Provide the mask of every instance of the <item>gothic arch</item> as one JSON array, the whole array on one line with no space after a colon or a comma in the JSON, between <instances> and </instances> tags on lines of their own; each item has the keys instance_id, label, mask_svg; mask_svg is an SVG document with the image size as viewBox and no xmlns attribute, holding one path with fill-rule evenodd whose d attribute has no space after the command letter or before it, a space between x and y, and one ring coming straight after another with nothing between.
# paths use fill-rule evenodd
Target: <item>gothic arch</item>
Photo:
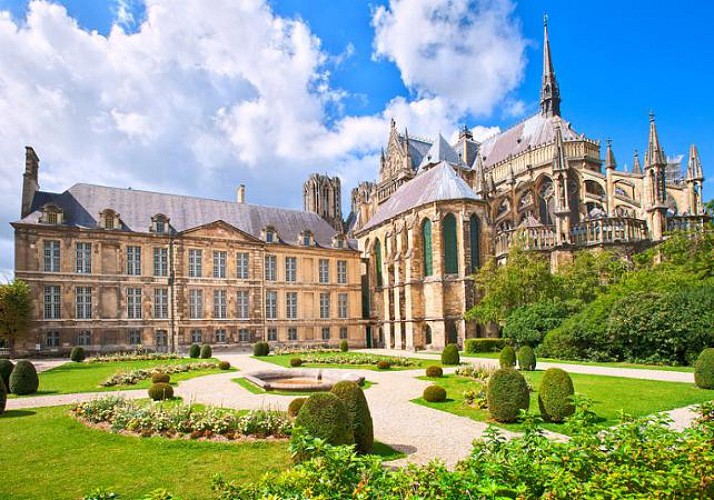
<instances>
[{"instance_id":1,"label":"gothic arch","mask_svg":"<svg viewBox=\"0 0 714 500\"><path fill-rule=\"evenodd\" d=\"M455 215L453 213L449 213L442 219L442 235L444 259L444 274L458 274L458 258L457 235L457 224Z\"/></svg>"},{"instance_id":2,"label":"gothic arch","mask_svg":"<svg viewBox=\"0 0 714 500\"><path fill-rule=\"evenodd\" d=\"M383 285L382 268L382 253L381 244L379 239L375 239L374 249L375 274L376 280L375 282L377 287L381 287Z\"/></svg>"},{"instance_id":3,"label":"gothic arch","mask_svg":"<svg viewBox=\"0 0 714 500\"><path fill-rule=\"evenodd\" d=\"M425 218L421 225L421 247L423 251L423 273L425 277L433 275L433 255L432 244L433 240L432 231L432 222L429 218Z\"/></svg>"},{"instance_id":4,"label":"gothic arch","mask_svg":"<svg viewBox=\"0 0 714 500\"><path fill-rule=\"evenodd\" d=\"M481 225L478 217L476 214L472 214L469 221L469 235L470 251L471 273L476 272L480 266L480 227Z\"/></svg>"}]
</instances>

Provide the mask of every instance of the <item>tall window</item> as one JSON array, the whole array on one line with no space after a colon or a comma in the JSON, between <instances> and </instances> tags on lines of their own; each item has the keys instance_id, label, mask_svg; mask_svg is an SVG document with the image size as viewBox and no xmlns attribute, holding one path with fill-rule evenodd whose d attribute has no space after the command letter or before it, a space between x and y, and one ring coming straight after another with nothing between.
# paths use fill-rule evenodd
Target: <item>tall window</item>
<instances>
[{"instance_id":1,"label":"tall window","mask_svg":"<svg viewBox=\"0 0 714 500\"><path fill-rule=\"evenodd\" d=\"M432 241L432 221L428 218L424 220L422 227L422 246L424 254L424 259L423 266L424 276L431 276L433 273L433 264Z\"/></svg>"},{"instance_id":2,"label":"tall window","mask_svg":"<svg viewBox=\"0 0 714 500\"><path fill-rule=\"evenodd\" d=\"M471 272L476 272L480 266L479 251L479 235L480 237L479 221L477 216L474 213L470 218L470 246L471 268Z\"/></svg>"},{"instance_id":3,"label":"tall window","mask_svg":"<svg viewBox=\"0 0 714 500\"><path fill-rule=\"evenodd\" d=\"M154 270L154 276L168 276L168 248L154 248L153 262Z\"/></svg>"},{"instance_id":4,"label":"tall window","mask_svg":"<svg viewBox=\"0 0 714 500\"><path fill-rule=\"evenodd\" d=\"M91 243L78 242L76 245L76 273L82 273L87 274L91 273Z\"/></svg>"},{"instance_id":5,"label":"tall window","mask_svg":"<svg viewBox=\"0 0 714 500\"><path fill-rule=\"evenodd\" d=\"M268 341L277 341L277 328L273 327L269 327L267 330L267 337Z\"/></svg>"},{"instance_id":6,"label":"tall window","mask_svg":"<svg viewBox=\"0 0 714 500\"><path fill-rule=\"evenodd\" d=\"M154 290L154 318L159 319L168 319L168 288L158 288Z\"/></svg>"},{"instance_id":7,"label":"tall window","mask_svg":"<svg viewBox=\"0 0 714 500\"><path fill-rule=\"evenodd\" d=\"M458 274L458 269L457 235L456 226L456 217L449 212L443 220L443 227L444 257L444 264L445 274Z\"/></svg>"},{"instance_id":8,"label":"tall window","mask_svg":"<svg viewBox=\"0 0 714 500\"><path fill-rule=\"evenodd\" d=\"M92 287L75 287L75 299L76 319L91 319L92 315Z\"/></svg>"},{"instance_id":9,"label":"tall window","mask_svg":"<svg viewBox=\"0 0 714 500\"><path fill-rule=\"evenodd\" d=\"M44 241L44 272L60 272L60 241L50 240L52 241Z\"/></svg>"},{"instance_id":10,"label":"tall window","mask_svg":"<svg viewBox=\"0 0 714 500\"><path fill-rule=\"evenodd\" d=\"M380 288L383 284L382 273L382 264L381 245L380 241L376 239L374 249L375 258L376 276L376 286Z\"/></svg>"},{"instance_id":11,"label":"tall window","mask_svg":"<svg viewBox=\"0 0 714 500\"><path fill-rule=\"evenodd\" d=\"M227 252L223 251L213 251L213 278L226 278L226 270Z\"/></svg>"},{"instance_id":12,"label":"tall window","mask_svg":"<svg viewBox=\"0 0 714 500\"><path fill-rule=\"evenodd\" d=\"M141 275L141 248L138 246L127 246L127 275Z\"/></svg>"},{"instance_id":13,"label":"tall window","mask_svg":"<svg viewBox=\"0 0 714 500\"><path fill-rule=\"evenodd\" d=\"M237 317L240 319L249 319L249 292L246 290L239 290L237 293Z\"/></svg>"},{"instance_id":14,"label":"tall window","mask_svg":"<svg viewBox=\"0 0 714 500\"><path fill-rule=\"evenodd\" d=\"M245 328L241 328L238 332L238 340L241 342L250 342L250 334L249 330Z\"/></svg>"},{"instance_id":15,"label":"tall window","mask_svg":"<svg viewBox=\"0 0 714 500\"><path fill-rule=\"evenodd\" d=\"M189 277L202 277L202 250L198 249L189 249Z\"/></svg>"},{"instance_id":16,"label":"tall window","mask_svg":"<svg viewBox=\"0 0 714 500\"><path fill-rule=\"evenodd\" d=\"M193 289L189 291L189 317L192 319L199 319L203 317L203 291L199 289Z\"/></svg>"},{"instance_id":17,"label":"tall window","mask_svg":"<svg viewBox=\"0 0 714 500\"><path fill-rule=\"evenodd\" d=\"M56 285L44 286L44 319L60 319L61 311L61 305L60 286Z\"/></svg>"},{"instance_id":18,"label":"tall window","mask_svg":"<svg viewBox=\"0 0 714 500\"><path fill-rule=\"evenodd\" d=\"M347 261L343 260L337 260L337 284L347 284Z\"/></svg>"},{"instance_id":19,"label":"tall window","mask_svg":"<svg viewBox=\"0 0 714 500\"><path fill-rule=\"evenodd\" d=\"M276 275L277 258L276 255L265 255L265 281L276 281L277 278Z\"/></svg>"},{"instance_id":20,"label":"tall window","mask_svg":"<svg viewBox=\"0 0 714 500\"><path fill-rule=\"evenodd\" d=\"M296 327L289 327L288 330L288 340L291 341L296 341L298 340L297 329Z\"/></svg>"},{"instance_id":21,"label":"tall window","mask_svg":"<svg viewBox=\"0 0 714 500\"><path fill-rule=\"evenodd\" d=\"M297 292L286 292L286 317L289 319L297 319Z\"/></svg>"},{"instance_id":22,"label":"tall window","mask_svg":"<svg viewBox=\"0 0 714 500\"><path fill-rule=\"evenodd\" d=\"M215 338L217 343L226 343L227 340L226 333L225 329L217 329L215 333Z\"/></svg>"},{"instance_id":23,"label":"tall window","mask_svg":"<svg viewBox=\"0 0 714 500\"><path fill-rule=\"evenodd\" d=\"M225 319L227 316L227 296L225 290L214 290L214 318L219 319Z\"/></svg>"},{"instance_id":24,"label":"tall window","mask_svg":"<svg viewBox=\"0 0 714 500\"><path fill-rule=\"evenodd\" d=\"M277 304L278 296L277 291L266 291L266 319L277 319Z\"/></svg>"},{"instance_id":25,"label":"tall window","mask_svg":"<svg viewBox=\"0 0 714 500\"><path fill-rule=\"evenodd\" d=\"M285 280L289 282L295 282L297 273L297 257L285 257L285 271L286 275Z\"/></svg>"},{"instance_id":26,"label":"tall window","mask_svg":"<svg viewBox=\"0 0 714 500\"><path fill-rule=\"evenodd\" d=\"M52 348L56 348L60 346L60 333L57 331L48 331L46 334L46 338L45 343L46 347Z\"/></svg>"},{"instance_id":27,"label":"tall window","mask_svg":"<svg viewBox=\"0 0 714 500\"><path fill-rule=\"evenodd\" d=\"M330 319L330 296L329 292L325 293L320 293L320 319Z\"/></svg>"},{"instance_id":28,"label":"tall window","mask_svg":"<svg viewBox=\"0 0 714 500\"><path fill-rule=\"evenodd\" d=\"M200 344L202 341L202 331L198 329L195 329L191 330L191 342L196 344Z\"/></svg>"},{"instance_id":29,"label":"tall window","mask_svg":"<svg viewBox=\"0 0 714 500\"><path fill-rule=\"evenodd\" d=\"M348 338L348 328L346 327L340 327L339 336L341 340L347 340Z\"/></svg>"},{"instance_id":30,"label":"tall window","mask_svg":"<svg viewBox=\"0 0 714 500\"><path fill-rule=\"evenodd\" d=\"M249 279L249 254L246 252L238 252L237 255L237 261L236 265L237 271L237 279Z\"/></svg>"},{"instance_id":31,"label":"tall window","mask_svg":"<svg viewBox=\"0 0 714 500\"><path fill-rule=\"evenodd\" d=\"M342 319L346 319L348 316L348 293L338 293L338 318Z\"/></svg>"},{"instance_id":32,"label":"tall window","mask_svg":"<svg viewBox=\"0 0 714 500\"><path fill-rule=\"evenodd\" d=\"M137 345L142 343L141 340L141 334L139 330L138 330L133 329L128 331L128 341L130 345Z\"/></svg>"},{"instance_id":33,"label":"tall window","mask_svg":"<svg viewBox=\"0 0 714 500\"><path fill-rule=\"evenodd\" d=\"M329 260L325 259L319 259L319 272L318 274L320 283L329 283Z\"/></svg>"},{"instance_id":34,"label":"tall window","mask_svg":"<svg viewBox=\"0 0 714 500\"><path fill-rule=\"evenodd\" d=\"M91 332L86 330L84 330L79 332L77 339L77 345L80 346L90 346L91 344Z\"/></svg>"},{"instance_id":35,"label":"tall window","mask_svg":"<svg viewBox=\"0 0 714 500\"><path fill-rule=\"evenodd\" d=\"M322 330L322 340L327 341L331 340L330 339L331 332L329 327L323 327Z\"/></svg>"},{"instance_id":36,"label":"tall window","mask_svg":"<svg viewBox=\"0 0 714 500\"><path fill-rule=\"evenodd\" d=\"M142 317L141 306L141 288L127 288L127 317L130 319L138 319Z\"/></svg>"}]
</instances>

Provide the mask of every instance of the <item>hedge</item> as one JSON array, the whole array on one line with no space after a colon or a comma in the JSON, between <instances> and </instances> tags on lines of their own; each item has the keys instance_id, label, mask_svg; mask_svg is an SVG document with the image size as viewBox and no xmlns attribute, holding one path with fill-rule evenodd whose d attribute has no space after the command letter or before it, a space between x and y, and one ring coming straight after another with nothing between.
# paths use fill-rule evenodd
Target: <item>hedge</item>
<instances>
[{"instance_id":1,"label":"hedge","mask_svg":"<svg viewBox=\"0 0 714 500\"><path fill-rule=\"evenodd\" d=\"M464 354L471 354L493 352L499 352L505 345L505 339L501 338L474 338L470 339L466 339L464 343Z\"/></svg>"}]
</instances>

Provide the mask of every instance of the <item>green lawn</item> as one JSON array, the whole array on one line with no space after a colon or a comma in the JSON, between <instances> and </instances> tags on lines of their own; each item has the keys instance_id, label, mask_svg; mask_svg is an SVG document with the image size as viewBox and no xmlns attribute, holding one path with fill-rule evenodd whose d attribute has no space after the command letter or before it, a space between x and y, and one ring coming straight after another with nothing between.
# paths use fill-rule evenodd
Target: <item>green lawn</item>
<instances>
[{"instance_id":1,"label":"green lawn","mask_svg":"<svg viewBox=\"0 0 714 500\"><path fill-rule=\"evenodd\" d=\"M231 379L233 381L253 394L269 394L289 396L300 397L305 396L309 396L316 391L266 391L245 378L241 377L239 378ZM365 380L362 386L363 391L369 389L374 383Z\"/></svg>"},{"instance_id":2,"label":"green lawn","mask_svg":"<svg viewBox=\"0 0 714 500\"><path fill-rule=\"evenodd\" d=\"M322 358L330 357L345 358L358 361L364 358L365 362L361 364L333 363L305 363L299 368L326 368L349 369L357 369L378 370L375 364L368 363L366 360L377 357L380 359L391 360L395 360L400 358L385 356L375 356L370 354L355 352L331 352L327 353L311 353L310 356L316 356ZM286 368L290 368L290 360L293 358L299 358L301 354L286 354L284 355L273 355L255 358L264 361L272 363ZM438 360L432 360L411 358L416 364L408 367L396 366L391 366L390 371L416 369L423 368L427 366L440 364Z\"/></svg>"},{"instance_id":3,"label":"green lawn","mask_svg":"<svg viewBox=\"0 0 714 500\"><path fill-rule=\"evenodd\" d=\"M692 384L643 380L615 377L574 374L571 374L576 393L582 394L590 398L594 404L593 409L600 418L599 425L604 427L616 424L619 411L622 410L634 416L642 416L673 409L714 399L714 392L698 388ZM447 401L442 403L429 403L420 398L413 400L413 402L480 421L488 421L489 415L487 410L479 410L463 404L463 392L478 385L473 379L451 375L447 375L440 379L419 378L432 381L447 390ZM531 393L530 411L538 413L537 390L543 375L543 370L533 372L521 372L536 390ZM563 424L545 423L543 427L556 432L565 432ZM497 424L511 430L521 430L520 424Z\"/></svg>"}]
</instances>

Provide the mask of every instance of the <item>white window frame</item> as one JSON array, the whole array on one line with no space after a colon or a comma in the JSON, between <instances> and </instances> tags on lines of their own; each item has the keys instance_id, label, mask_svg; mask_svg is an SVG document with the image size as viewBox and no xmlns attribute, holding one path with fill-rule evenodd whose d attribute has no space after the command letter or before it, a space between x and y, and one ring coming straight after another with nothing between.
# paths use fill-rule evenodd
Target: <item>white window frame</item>
<instances>
[{"instance_id":1,"label":"white window frame","mask_svg":"<svg viewBox=\"0 0 714 500\"><path fill-rule=\"evenodd\" d=\"M236 256L236 271L238 279L249 279L249 252L238 252Z\"/></svg>"},{"instance_id":2,"label":"white window frame","mask_svg":"<svg viewBox=\"0 0 714 500\"><path fill-rule=\"evenodd\" d=\"M60 241L56 240L45 240L43 246L44 256L44 272L60 272L60 258L61 254L60 245Z\"/></svg>"},{"instance_id":3,"label":"white window frame","mask_svg":"<svg viewBox=\"0 0 714 500\"><path fill-rule=\"evenodd\" d=\"M286 319L297 319L298 315L298 292L286 292Z\"/></svg>"},{"instance_id":4,"label":"white window frame","mask_svg":"<svg viewBox=\"0 0 714 500\"><path fill-rule=\"evenodd\" d=\"M76 264L75 269L76 273L85 274L91 274L92 270L92 244L88 242L76 242L75 246Z\"/></svg>"},{"instance_id":5,"label":"white window frame","mask_svg":"<svg viewBox=\"0 0 714 500\"><path fill-rule=\"evenodd\" d=\"M273 254L265 254L265 281L277 281L277 256Z\"/></svg>"},{"instance_id":6,"label":"white window frame","mask_svg":"<svg viewBox=\"0 0 714 500\"><path fill-rule=\"evenodd\" d=\"M214 308L213 315L215 319L227 319L227 294L226 290L214 290Z\"/></svg>"},{"instance_id":7,"label":"white window frame","mask_svg":"<svg viewBox=\"0 0 714 500\"><path fill-rule=\"evenodd\" d=\"M61 289L59 285L49 285L44 287L44 319L61 319Z\"/></svg>"},{"instance_id":8,"label":"white window frame","mask_svg":"<svg viewBox=\"0 0 714 500\"><path fill-rule=\"evenodd\" d=\"M188 253L189 265L189 277L202 277L202 249L189 249Z\"/></svg>"},{"instance_id":9,"label":"white window frame","mask_svg":"<svg viewBox=\"0 0 714 500\"><path fill-rule=\"evenodd\" d=\"M347 260L337 260L337 284L347 284Z\"/></svg>"},{"instance_id":10,"label":"white window frame","mask_svg":"<svg viewBox=\"0 0 714 500\"><path fill-rule=\"evenodd\" d=\"M213 278L226 278L227 258L227 251L213 250Z\"/></svg>"},{"instance_id":11,"label":"white window frame","mask_svg":"<svg viewBox=\"0 0 714 500\"><path fill-rule=\"evenodd\" d=\"M285 256L285 282L293 282L297 281L297 257L291 256Z\"/></svg>"},{"instance_id":12,"label":"white window frame","mask_svg":"<svg viewBox=\"0 0 714 500\"><path fill-rule=\"evenodd\" d=\"M76 319L81 320L85 320L92 319L92 287L87 287L81 286L75 288L75 307Z\"/></svg>"},{"instance_id":13,"label":"white window frame","mask_svg":"<svg viewBox=\"0 0 714 500\"><path fill-rule=\"evenodd\" d=\"M267 290L266 293L266 303L265 305L266 309L265 314L267 319L277 319L278 292L273 290Z\"/></svg>"},{"instance_id":14,"label":"white window frame","mask_svg":"<svg viewBox=\"0 0 714 500\"><path fill-rule=\"evenodd\" d=\"M127 319L142 319L142 309L141 305L142 297L142 292L141 288L135 288L131 287L127 289Z\"/></svg>"},{"instance_id":15,"label":"white window frame","mask_svg":"<svg viewBox=\"0 0 714 500\"><path fill-rule=\"evenodd\" d=\"M154 247L153 258L154 276L160 277L164 277L168 276L168 249L160 247Z\"/></svg>"},{"instance_id":16,"label":"white window frame","mask_svg":"<svg viewBox=\"0 0 714 500\"><path fill-rule=\"evenodd\" d=\"M237 313L237 319L250 319L250 296L248 290L238 290L236 295Z\"/></svg>"},{"instance_id":17,"label":"white window frame","mask_svg":"<svg viewBox=\"0 0 714 500\"><path fill-rule=\"evenodd\" d=\"M134 276L141 276L141 246L127 246L127 275Z\"/></svg>"},{"instance_id":18,"label":"white window frame","mask_svg":"<svg viewBox=\"0 0 714 500\"><path fill-rule=\"evenodd\" d=\"M203 290L199 289L189 289L189 319L203 319Z\"/></svg>"},{"instance_id":19,"label":"white window frame","mask_svg":"<svg viewBox=\"0 0 714 500\"><path fill-rule=\"evenodd\" d=\"M330 319L330 292L321 292L319 297L320 305L320 319Z\"/></svg>"},{"instance_id":20,"label":"white window frame","mask_svg":"<svg viewBox=\"0 0 714 500\"><path fill-rule=\"evenodd\" d=\"M318 264L318 271L319 283L329 283L329 259L319 259Z\"/></svg>"},{"instance_id":21,"label":"white window frame","mask_svg":"<svg viewBox=\"0 0 714 500\"><path fill-rule=\"evenodd\" d=\"M168 303L168 288L154 288L154 319L168 319L168 312L169 308Z\"/></svg>"},{"instance_id":22,"label":"white window frame","mask_svg":"<svg viewBox=\"0 0 714 500\"><path fill-rule=\"evenodd\" d=\"M349 310L349 299L348 293L338 293L338 319L347 319Z\"/></svg>"}]
</instances>

